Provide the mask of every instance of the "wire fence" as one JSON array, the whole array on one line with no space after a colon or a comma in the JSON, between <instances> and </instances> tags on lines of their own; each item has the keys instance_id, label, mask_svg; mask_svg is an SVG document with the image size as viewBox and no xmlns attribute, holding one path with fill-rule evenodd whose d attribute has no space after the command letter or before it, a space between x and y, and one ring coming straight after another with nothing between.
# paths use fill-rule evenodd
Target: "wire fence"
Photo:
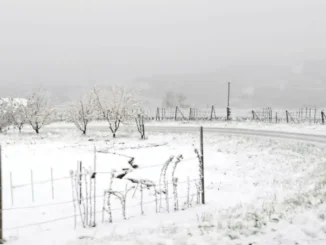
<instances>
[{"instance_id":1,"label":"wire fence","mask_svg":"<svg viewBox=\"0 0 326 245\"><path fill-rule=\"evenodd\" d=\"M51 183L58 181L68 180L72 180L74 178L87 178L93 175L109 175L115 179L117 179L113 175L117 173L117 171L107 171L103 172L81 173L75 172L75 176L68 176L39 181L34 182L33 180L29 183L14 185L11 186L11 194L13 200L13 190L17 188L30 187L33 189L35 185L43 185ZM91 197L72 198L72 200L70 200L59 202L54 202L35 205L6 208L2 208L1 212L6 212L22 210L28 210L41 208L48 207L54 207L62 205L75 205L75 203L85 201L87 202L96 199L100 199L104 197L103 195L95 195ZM76 219L77 215L75 211L75 214L54 219L17 226L1 229L0 230L12 230L25 228L47 224L70 219ZM157 199L139 203L135 205L125 207L128 209L141 206L146 205L157 202ZM165 181L164 183L155 183L156 188L163 186L166 188L168 186L175 186L176 182ZM181 185L193 183L200 183L200 178L195 179L184 181L178 181L177 185ZM145 169L156 168L160 167L163 168L164 164L154 164L156 165L144 166L132 170L140 170ZM185 162L192 161L198 159L198 157L184 158L180 163ZM103 210L95 210L94 215L105 212ZM124 207L111 209L111 211L123 210ZM189 198L189 192L187 196L179 196L178 199L182 198L187 197ZM169 197L168 200L175 198L176 197ZM115 191L121 194L124 192ZM117 200L120 198L113 197ZM12 175L10 172L10 176L12 179ZM85 212L80 215L85 215ZM191 196L196 194L190 194ZM135 190L137 190L137 186ZM34 195L33 200L34 202Z\"/></svg>"},{"instance_id":2,"label":"wire fence","mask_svg":"<svg viewBox=\"0 0 326 245\"><path fill-rule=\"evenodd\" d=\"M45 221L27 224L19 226L12 227L1 229L4 230L14 230L32 227L34 226L38 226L46 224L53 223L60 221L76 218L77 215L75 214L71 215L58 218ZM144 205L152 204L156 202L156 200L152 200L152 201L143 202L143 206ZM127 206L128 209L138 207L142 204L139 204L135 205ZM120 211L123 209L121 208L115 208L111 210L114 211ZM94 213L98 214L102 214L103 210L98 210ZM185 198L188 196L181 196L178 198ZM192 193L189 195L194 195L197 193ZM173 199L173 197L170 197L169 200ZM103 196L99 196L102 197L103 199Z\"/></svg>"},{"instance_id":3,"label":"wire fence","mask_svg":"<svg viewBox=\"0 0 326 245\"><path fill-rule=\"evenodd\" d=\"M39 181L22 184L14 185L11 187L14 189L16 188L29 187L33 185L41 185L58 181L66 180L70 180L71 178L71 176L67 176L65 177L61 177L53 179L50 179ZM138 167L135 169L134 170L150 169L151 168L161 167L165 164L155 164L157 165L152 165L148 166ZM95 172L95 174L108 174L108 175L116 173L118 171L107 171L103 172L99 171L101 172ZM192 158L187 158L182 160L180 163L199 159L196 157L190 157ZM88 174L81 174L81 176L85 176ZM100 150L99 152L101 152ZM132 169L131 167L130 169Z\"/></svg>"},{"instance_id":4,"label":"wire fence","mask_svg":"<svg viewBox=\"0 0 326 245\"><path fill-rule=\"evenodd\" d=\"M325 124L326 117L323 108L311 107L295 108L283 109L267 107L268 108L252 108L254 109L229 108L229 115L227 108L220 108L214 105L203 108L191 107L183 108L179 107L167 108L163 108L159 107L154 110L146 108L132 110L130 114L124 116L124 122L135 122L135 115L139 114L143 115L146 121L224 121L228 120L233 121L256 121L274 123L300 123L321 124ZM61 121L65 121L65 117L61 116L56 120ZM99 115L96 119L100 121L104 119Z\"/></svg>"}]
</instances>

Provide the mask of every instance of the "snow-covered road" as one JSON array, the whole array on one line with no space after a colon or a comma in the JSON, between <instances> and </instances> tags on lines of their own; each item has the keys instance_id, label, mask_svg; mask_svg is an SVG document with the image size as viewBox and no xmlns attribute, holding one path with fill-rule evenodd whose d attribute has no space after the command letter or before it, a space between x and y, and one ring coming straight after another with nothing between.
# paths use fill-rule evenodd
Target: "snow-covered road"
<instances>
[{"instance_id":1,"label":"snow-covered road","mask_svg":"<svg viewBox=\"0 0 326 245\"><path fill-rule=\"evenodd\" d=\"M308 142L322 144L326 144L326 134L319 130L312 131L316 133L312 133L311 134L312 130L307 130L298 128L296 132L289 132L286 127L284 130L276 130L271 127L267 129L263 129L258 127L258 129L254 129L237 127L224 127L217 126L211 125L204 125L204 133L216 133L226 135L235 135L246 136L274 138ZM162 123L163 124L146 125L146 132L148 133L152 132L169 133L194 133L199 132L199 125L168 124ZM89 124L89 131L98 131L96 132L107 131L108 133L108 126L106 122L99 122L101 123ZM49 126L43 129L50 132L54 128L61 130L68 130L76 127L72 124L68 124L66 123L61 125L55 124ZM121 127L121 131L135 131L135 125L126 125Z\"/></svg>"},{"instance_id":2,"label":"snow-covered road","mask_svg":"<svg viewBox=\"0 0 326 245\"><path fill-rule=\"evenodd\" d=\"M309 142L322 144L326 144L326 136L323 135L298 133L284 132L280 131L262 130L245 129L237 128L226 128L208 127L204 127L204 133L214 133L234 135L240 135L260 137L276 138L294 140ZM150 132L168 132L172 133L189 132L194 132L199 131L199 127L179 126L146 126L146 130Z\"/></svg>"}]
</instances>

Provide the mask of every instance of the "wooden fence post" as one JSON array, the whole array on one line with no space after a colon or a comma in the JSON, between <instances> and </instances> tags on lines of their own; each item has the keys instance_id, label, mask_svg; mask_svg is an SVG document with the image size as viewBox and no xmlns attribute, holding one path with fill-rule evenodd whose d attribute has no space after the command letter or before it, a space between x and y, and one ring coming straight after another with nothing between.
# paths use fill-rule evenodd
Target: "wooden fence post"
<instances>
[{"instance_id":1,"label":"wooden fence post","mask_svg":"<svg viewBox=\"0 0 326 245\"><path fill-rule=\"evenodd\" d=\"M213 114L214 106L211 107L211 111L210 120L214 119L213 118Z\"/></svg>"},{"instance_id":2,"label":"wooden fence post","mask_svg":"<svg viewBox=\"0 0 326 245\"><path fill-rule=\"evenodd\" d=\"M175 121L177 121L178 109L177 105L176 107L175 112Z\"/></svg>"},{"instance_id":3,"label":"wooden fence post","mask_svg":"<svg viewBox=\"0 0 326 245\"><path fill-rule=\"evenodd\" d=\"M289 118L288 111L286 111L286 120L288 124L289 122Z\"/></svg>"}]
</instances>

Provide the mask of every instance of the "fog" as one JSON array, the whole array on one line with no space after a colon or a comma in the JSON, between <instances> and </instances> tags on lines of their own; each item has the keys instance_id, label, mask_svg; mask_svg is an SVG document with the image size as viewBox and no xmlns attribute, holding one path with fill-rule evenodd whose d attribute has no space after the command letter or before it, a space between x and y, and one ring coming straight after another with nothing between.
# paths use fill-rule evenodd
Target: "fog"
<instances>
[{"instance_id":1,"label":"fog","mask_svg":"<svg viewBox=\"0 0 326 245\"><path fill-rule=\"evenodd\" d=\"M159 104L165 91L172 90L185 93L190 104L200 106L215 104L225 108L227 82L232 82L232 96L231 105L241 107L257 107L261 106L296 107L307 105L325 106L326 50L326 2L322 0L231 0L225 1L207 0L121 0L117 1L105 0L86 1L78 0L32 0L26 1L0 0L0 97L21 96L41 86L49 90L58 102L66 102L95 85L123 84L140 88L144 96L154 104Z\"/></svg>"}]
</instances>

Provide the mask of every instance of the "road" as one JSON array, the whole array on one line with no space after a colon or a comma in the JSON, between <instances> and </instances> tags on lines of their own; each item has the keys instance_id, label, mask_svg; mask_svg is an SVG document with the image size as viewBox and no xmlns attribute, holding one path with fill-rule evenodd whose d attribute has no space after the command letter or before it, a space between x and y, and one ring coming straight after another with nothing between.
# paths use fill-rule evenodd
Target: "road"
<instances>
[{"instance_id":1,"label":"road","mask_svg":"<svg viewBox=\"0 0 326 245\"><path fill-rule=\"evenodd\" d=\"M231 128L207 127L206 129L204 126L204 132L209 133L213 133L227 135L236 135L249 136L258 137L275 138L292 140L308 142L322 144L326 144L326 136L324 135L311 134L295 133L278 131L260 130L249 129ZM176 133L178 132L187 133L199 132L199 127L179 126L147 126L146 128L147 132L171 132Z\"/></svg>"}]
</instances>

